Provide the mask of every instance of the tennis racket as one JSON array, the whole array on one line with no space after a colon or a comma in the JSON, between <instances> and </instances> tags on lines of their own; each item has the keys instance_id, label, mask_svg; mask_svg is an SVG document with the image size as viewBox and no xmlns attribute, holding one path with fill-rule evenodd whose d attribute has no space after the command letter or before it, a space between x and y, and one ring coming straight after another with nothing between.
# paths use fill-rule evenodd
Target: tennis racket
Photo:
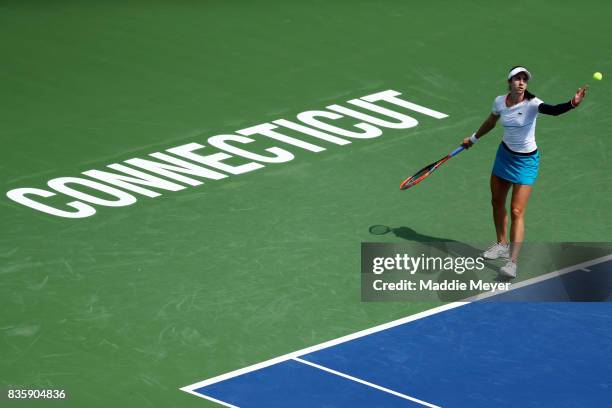
<instances>
[{"instance_id":1,"label":"tennis racket","mask_svg":"<svg viewBox=\"0 0 612 408\"><path fill-rule=\"evenodd\" d=\"M441 159L426 166L420 170L412 176L404 180L400 185L400 190L405 190L410 188L414 186L422 181L430 175L439 167L444 163L465 149L465 146L461 145L453 151L446 156Z\"/></svg>"}]
</instances>

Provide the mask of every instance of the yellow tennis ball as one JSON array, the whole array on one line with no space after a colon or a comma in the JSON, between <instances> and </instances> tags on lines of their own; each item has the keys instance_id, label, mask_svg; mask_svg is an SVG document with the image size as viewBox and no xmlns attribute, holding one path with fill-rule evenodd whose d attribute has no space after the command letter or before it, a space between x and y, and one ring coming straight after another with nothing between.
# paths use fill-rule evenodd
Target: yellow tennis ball
<instances>
[{"instance_id":1,"label":"yellow tennis ball","mask_svg":"<svg viewBox=\"0 0 612 408\"><path fill-rule=\"evenodd\" d=\"M603 76L601 72L596 72L593 74L593 78L596 80L600 80L604 77Z\"/></svg>"}]
</instances>

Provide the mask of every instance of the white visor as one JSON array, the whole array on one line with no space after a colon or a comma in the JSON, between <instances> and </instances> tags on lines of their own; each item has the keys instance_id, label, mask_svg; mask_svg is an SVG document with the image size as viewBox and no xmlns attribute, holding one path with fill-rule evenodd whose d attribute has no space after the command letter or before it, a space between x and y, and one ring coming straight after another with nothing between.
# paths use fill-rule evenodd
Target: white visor
<instances>
[{"instance_id":1,"label":"white visor","mask_svg":"<svg viewBox=\"0 0 612 408\"><path fill-rule=\"evenodd\" d=\"M516 67L509 72L508 77L507 79L510 80L511 78L519 73L523 72L526 73L528 80L532 79L531 78L531 75L529 71L526 68L522 67Z\"/></svg>"}]
</instances>

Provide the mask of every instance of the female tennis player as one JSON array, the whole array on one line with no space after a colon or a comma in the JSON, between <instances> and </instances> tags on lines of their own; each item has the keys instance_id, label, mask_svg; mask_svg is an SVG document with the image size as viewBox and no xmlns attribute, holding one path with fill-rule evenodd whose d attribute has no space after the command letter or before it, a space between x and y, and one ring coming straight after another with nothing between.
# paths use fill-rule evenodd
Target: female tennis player
<instances>
[{"instance_id":1,"label":"female tennis player","mask_svg":"<svg viewBox=\"0 0 612 408\"><path fill-rule=\"evenodd\" d=\"M532 74L524 67L516 66L509 71L507 78L509 93L496 97L493 103L492 112L477 131L470 137L464 139L462 144L468 149L483 136L493 129L500 118L504 129L503 139L497 151L490 181L493 211L493 219L497 237L496 242L485 251L483 255L486 259L508 258L507 262L500 270L500 276L516 278L517 268L516 264L521 244L524 238L524 219L525 209L534 183L537 177L540 157L535 138L536 120L538 113L556 116L567 112L577 107L585 97L587 86L580 88L569 102L549 106L526 89ZM507 228L508 218L506 208L506 198L511 187L511 210L510 245L507 239Z\"/></svg>"}]
</instances>

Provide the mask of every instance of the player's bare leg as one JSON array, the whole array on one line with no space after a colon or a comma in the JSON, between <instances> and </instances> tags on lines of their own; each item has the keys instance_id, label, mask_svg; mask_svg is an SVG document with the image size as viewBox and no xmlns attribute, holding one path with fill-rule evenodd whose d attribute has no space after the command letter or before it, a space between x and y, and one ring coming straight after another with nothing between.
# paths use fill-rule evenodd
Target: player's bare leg
<instances>
[{"instance_id":1,"label":"player's bare leg","mask_svg":"<svg viewBox=\"0 0 612 408\"><path fill-rule=\"evenodd\" d=\"M524 215L527 203L532 189L531 185L514 184L513 188L511 202L511 225L510 234L511 250L510 259L516 263L520 250L521 245L524 239L525 232L524 219Z\"/></svg>"},{"instance_id":2,"label":"player's bare leg","mask_svg":"<svg viewBox=\"0 0 612 408\"><path fill-rule=\"evenodd\" d=\"M497 242L505 244L507 243L507 228L508 218L505 205L508 192L512 184L511 183L492 174L490 182L491 190L493 218L497 237Z\"/></svg>"}]
</instances>

